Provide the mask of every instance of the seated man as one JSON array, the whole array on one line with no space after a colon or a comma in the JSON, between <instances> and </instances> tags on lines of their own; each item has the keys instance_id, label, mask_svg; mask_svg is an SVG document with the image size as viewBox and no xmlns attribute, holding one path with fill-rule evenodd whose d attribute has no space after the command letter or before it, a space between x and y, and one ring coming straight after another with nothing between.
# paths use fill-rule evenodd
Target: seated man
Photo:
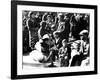
<instances>
[{"instance_id":1,"label":"seated man","mask_svg":"<svg viewBox=\"0 0 100 80\"><path fill-rule=\"evenodd\" d=\"M51 64L50 65L51 67L55 65L54 64L53 62L57 59L59 58L58 53L59 48L62 46L62 42L61 44L62 41L59 36L60 35L59 32L54 32L53 34L54 38L53 42L54 40L54 44L50 49L50 53L48 59L49 61L50 59Z\"/></svg>"}]
</instances>

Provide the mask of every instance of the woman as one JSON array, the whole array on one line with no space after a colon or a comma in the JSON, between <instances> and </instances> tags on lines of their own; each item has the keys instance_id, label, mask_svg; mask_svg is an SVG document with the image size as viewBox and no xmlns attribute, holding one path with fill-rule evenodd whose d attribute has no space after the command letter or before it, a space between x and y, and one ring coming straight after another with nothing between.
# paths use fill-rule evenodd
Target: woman
<instances>
[{"instance_id":1,"label":"woman","mask_svg":"<svg viewBox=\"0 0 100 80\"><path fill-rule=\"evenodd\" d=\"M46 28L47 26L46 22L44 21L43 21L40 23L40 27L38 31L38 35L39 39L42 39L43 36L48 33Z\"/></svg>"},{"instance_id":2,"label":"woman","mask_svg":"<svg viewBox=\"0 0 100 80\"><path fill-rule=\"evenodd\" d=\"M29 47L30 45L31 49L34 49L34 46L38 39L37 30L38 32L39 26L39 25L36 19L35 14L34 12L29 12L29 21L28 19L27 24L29 31Z\"/></svg>"},{"instance_id":3,"label":"woman","mask_svg":"<svg viewBox=\"0 0 100 80\"><path fill-rule=\"evenodd\" d=\"M46 62L47 60L47 58L49 54L49 36L47 34L43 36L43 38L38 41L35 46L35 50L30 53L30 56L34 61L39 62Z\"/></svg>"}]
</instances>

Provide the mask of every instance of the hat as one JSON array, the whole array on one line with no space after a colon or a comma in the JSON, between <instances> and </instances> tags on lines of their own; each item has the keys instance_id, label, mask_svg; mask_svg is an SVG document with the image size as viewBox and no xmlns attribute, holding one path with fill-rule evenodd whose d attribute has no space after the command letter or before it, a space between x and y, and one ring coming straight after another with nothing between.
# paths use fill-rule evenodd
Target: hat
<instances>
[{"instance_id":1,"label":"hat","mask_svg":"<svg viewBox=\"0 0 100 80\"><path fill-rule=\"evenodd\" d=\"M62 13L58 13L58 16L62 16L63 14Z\"/></svg>"},{"instance_id":2,"label":"hat","mask_svg":"<svg viewBox=\"0 0 100 80\"><path fill-rule=\"evenodd\" d=\"M41 39L38 41L41 43L44 41Z\"/></svg>"},{"instance_id":3,"label":"hat","mask_svg":"<svg viewBox=\"0 0 100 80\"><path fill-rule=\"evenodd\" d=\"M78 34L81 35L88 35L88 30L83 30Z\"/></svg>"},{"instance_id":4,"label":"hat","mask_svg":"<svg viewBox=\"0 0 100 80\"><path fill-rule=\"evenodd\" d=\"M42 39L49 39L49 35L47 34L45 34Z\"/></svg>"}]
</instances>

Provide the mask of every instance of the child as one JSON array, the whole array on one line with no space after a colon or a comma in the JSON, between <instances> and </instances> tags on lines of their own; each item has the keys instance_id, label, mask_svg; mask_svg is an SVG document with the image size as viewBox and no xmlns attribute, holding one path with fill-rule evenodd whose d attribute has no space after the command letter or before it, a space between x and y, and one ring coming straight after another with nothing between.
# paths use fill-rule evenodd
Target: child
<instances>
[{"instance_id":1,"label":"child","mask_svg":"<svg viewBox=\"0 0 100 80\"><path fill-rule=\"evenodd\" d=\"M55 40L55 44L58 50L60 47L61 49L62 43L61 44L62 40L60 37L60 32L59 31L55 31L53 34Z\"/></svg>"},{"instance_id":2,"label":"child","mask_svg":"<svg viewBox=\"0 0 100 80\"><path fill-rule=\"evenodd\" d=\"M68 66L69 64L70 55L71 51L70 47L69 47L67 42L68 42L65 38L62 42L62 46L59 50L59 54L58 52L60 60L60 64L61 68L63 66Z\"/></svg>"},{"instance_id":3,"label":"child","mask_svg":"<svg viewBox=\"0 0 100 80\"><path fill-rule=\"evenodd\" d=\"M85 65L89 65L89 37L88 39L89 35L88 37L88 31L86 30L82 30L79 35L80 35L80 40L75 41L74 43L77 43L76 49L75 46L73 48L75 49L72 49L71 56L71 61L70 59L71 65L69 66L79 66L83 65L81 66Z\"/></svg>"}]
</instances>

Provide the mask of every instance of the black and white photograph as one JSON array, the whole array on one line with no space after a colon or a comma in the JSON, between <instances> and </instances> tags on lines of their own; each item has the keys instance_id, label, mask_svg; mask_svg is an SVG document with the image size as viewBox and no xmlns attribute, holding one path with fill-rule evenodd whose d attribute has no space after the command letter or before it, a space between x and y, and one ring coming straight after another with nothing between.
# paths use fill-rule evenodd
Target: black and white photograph
<instances>
[{"instance_id":1,"label":"black and white photograph","mask_svg":"<svg viewBox=\"0 0 100 80\"><path fill-rule=\"evenodd\" d=\"M90 58L89 54L90 50L90 46L89 39L90 39L89 32L89 18L90 14L86 13L80 13L56 12L31 11L27 11L23 10L22 13L23 37L23 68L26 67L38 67L36 68L43 67L45 68L50 67L66 67L85 66L89 66L90 62Z\"/></svg>"},{"instance_id":2,"label":"black and white photograph","mask_svg":"<svg viewBox=\"0 0 100 80\"><path fill-rule=\"evenodd\" d=\"M12 14L16 14L16 22L15 20L17 32L16 34L17 40L16 46L17 50L15 59L16 57L17 61L16 66L17 75L33 75L34 78L34 75L43 74L48 74L65 73L65 75L70 74L74 75L76 71L76 73L80 72L80 74L85 74L86 71L88 75L96 72L96 64L97 66L96 60L96 56L97 54L95 50L96 44L95 40L96 38L95 34L96 30L96 11L95 6L89 6L89 5L85 7L85 5L82 6L80 5L73 5L74 7L71 6L71 4L63 4L65 5L58 3L60 4L54 3L56 4L51 3L45 4L47 3L41 3L41 5L39 5L40 3L33 2L33 4L31 3L27 3L29 4L28 6L26 1L26 3L22 2L23 3L18 2L17 5L15 13ZM78 6L81 6L81 7L78 8ZM25 5L20 5L23 4Z\"/></svg>"}]
</instances>

